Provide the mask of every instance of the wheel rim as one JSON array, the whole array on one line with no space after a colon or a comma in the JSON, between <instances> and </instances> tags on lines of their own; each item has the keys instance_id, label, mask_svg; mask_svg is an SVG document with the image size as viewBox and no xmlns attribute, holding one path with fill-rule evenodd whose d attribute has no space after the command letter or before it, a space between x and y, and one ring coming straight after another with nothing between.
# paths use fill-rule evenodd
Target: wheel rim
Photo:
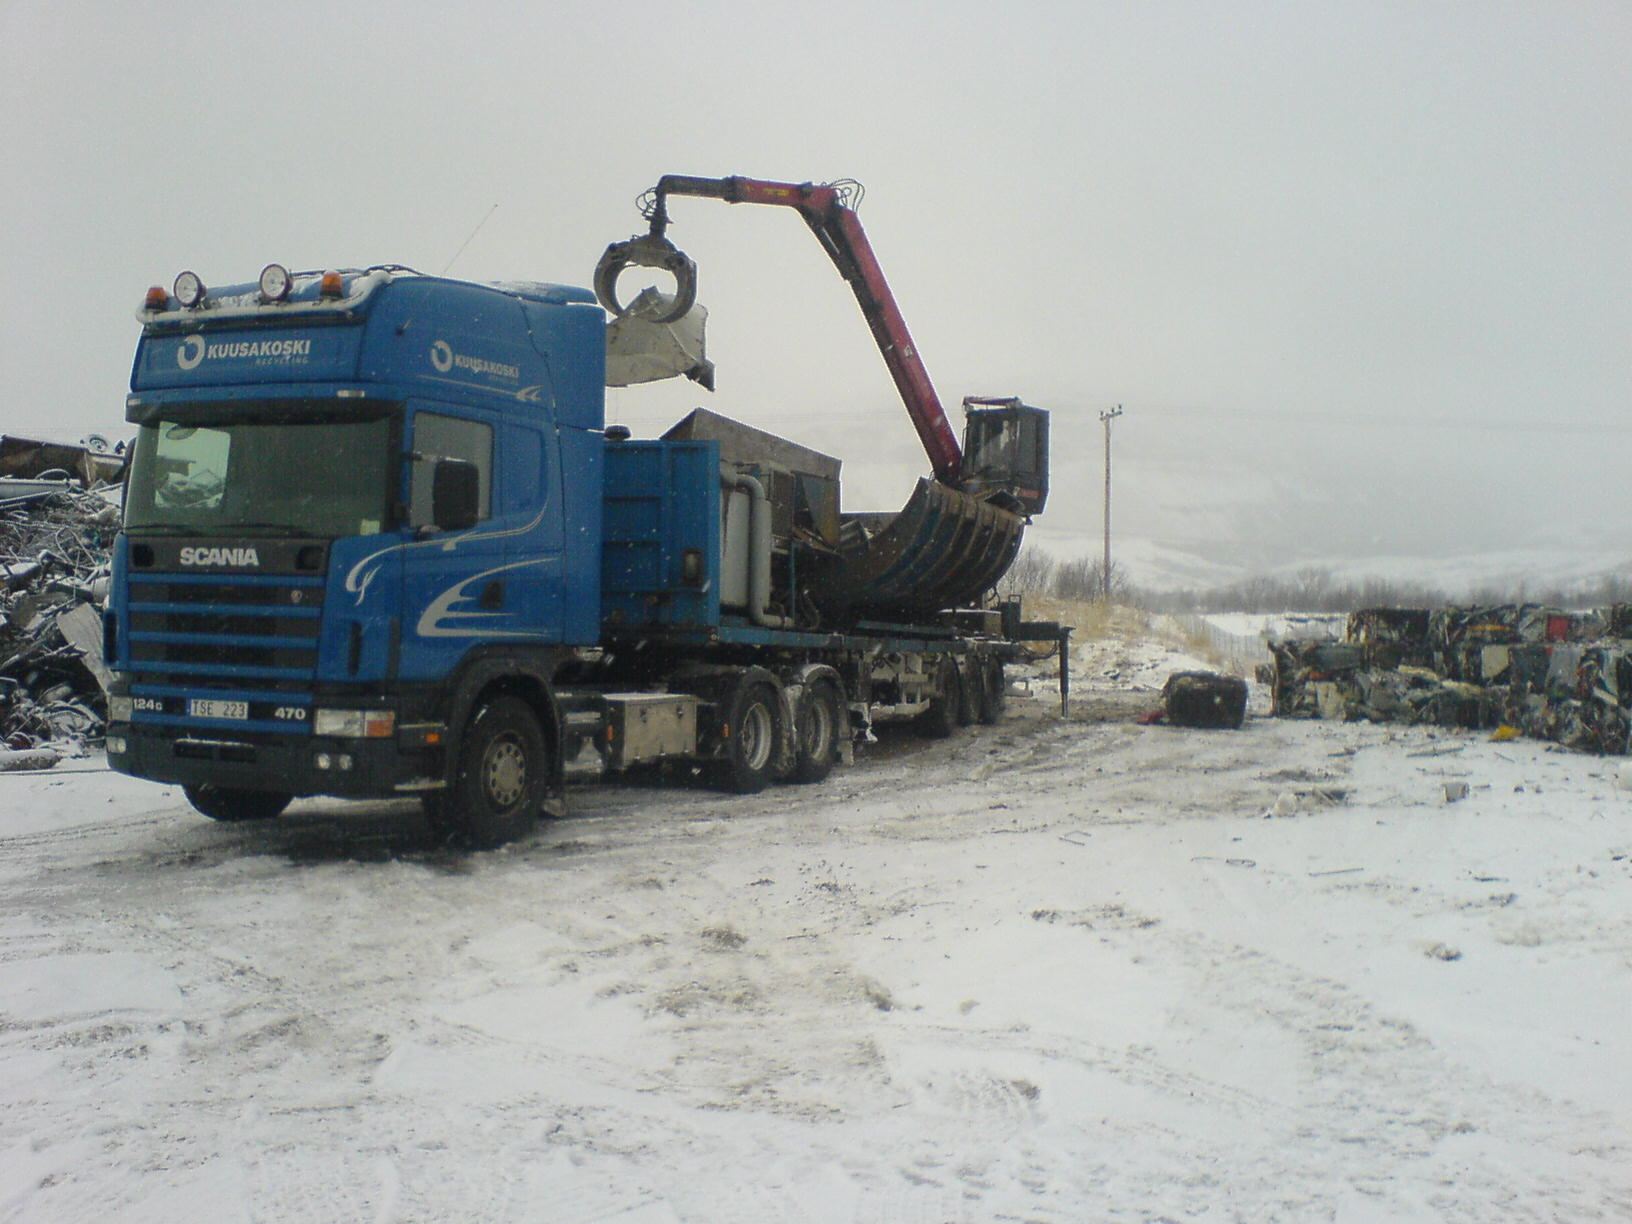
<instances>
[{"instance_id":1,"label":"wheel rim","mask_svg":"<svg viewBox=\"0 0 1632 1224\"><path fill-rule=\"evenodd\" d=\"M490 746L484 761L483 779L486 792L494 806L501 809L510 808L520 800L527 787L527 765L525 752L518 739L511 735L497 740Z\"/></svg>"},{"instance_id":2,"label":"wheel rim","mask_svg":"<svg viewBox=\"0 0 1632 1224\"><path fill-rule=\"evenodd\" d=\"M819 695L810 705L805 730L804 741L802 746L807 756L813 759L819 759L825 752L830 741L832 733L832 717L827 701Z\"/></svg>"},{"instance_id":3,"label":"wheel rim","mask_svg":"<svg viewBox=\"0 0 1632 1224\"><path fill-rule=\"evenodd\" d=\"M744 713L738 732L741 758L746 766L755 771L765 768L769 761L772 747L772 728L770 711L762 701L755 701Z\"/></svg>"}]
</instances>

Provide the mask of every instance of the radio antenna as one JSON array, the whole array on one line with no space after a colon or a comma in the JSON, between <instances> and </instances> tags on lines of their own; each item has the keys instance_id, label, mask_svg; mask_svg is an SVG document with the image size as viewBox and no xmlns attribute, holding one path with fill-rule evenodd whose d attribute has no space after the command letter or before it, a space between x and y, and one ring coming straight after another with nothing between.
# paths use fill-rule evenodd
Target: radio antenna
<instances>
[{"instance_id":1,"label":"radio antenna","mask_svg":"<svg viewBox=\"0 0 1632 1224\"><path fill-rule=\"evenodd\" d=\"M491 217L498 207L496 202L486 213L463 243L455 252L444 267L439 275L445 276L459 257Z\"/></svg>"}]
</instances>

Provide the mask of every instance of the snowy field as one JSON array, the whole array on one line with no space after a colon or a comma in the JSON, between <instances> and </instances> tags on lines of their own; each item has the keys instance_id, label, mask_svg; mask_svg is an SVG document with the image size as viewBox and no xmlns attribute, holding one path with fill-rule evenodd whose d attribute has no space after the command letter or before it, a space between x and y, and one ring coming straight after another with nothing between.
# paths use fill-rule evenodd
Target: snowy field
<instances>
[{"instance_id":1,"label":"snowy field","mask_svg":"<svg viewBox=\"0 0 1632 1224\"><path fill-rule=\"evenodd\" d=\"M508 850L460 857L430 849L414 805L303 801L268 825L221 827L193 815L177 793L70 761L51 773L0 775L0 1219L24 1221L517 1221L722 1224L999 1221L1579 1221L1632 1219L1632 800L1615 761L1429 730L1252 720L1238 733L1133 725L1181 657L1149 640L1082 645L1069 719L1042 682L998 724L934 743L894 735L821 786L730 798L695 789L582 788L572 815Z\"/></svg>"}]
</instances>

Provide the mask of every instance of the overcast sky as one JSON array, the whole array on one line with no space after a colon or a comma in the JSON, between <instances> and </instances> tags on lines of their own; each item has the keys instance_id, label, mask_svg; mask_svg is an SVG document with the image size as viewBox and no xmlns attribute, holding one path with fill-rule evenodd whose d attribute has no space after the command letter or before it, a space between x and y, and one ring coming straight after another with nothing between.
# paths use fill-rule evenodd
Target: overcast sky
<instances>
[{"instance_id":1,"label":"overcast sky","mask_svg":"<svg viewBox=\"0 0 1632 1224\"><path fill-rule=\"evenodd\" d=\"M1284 550L1447 553L1534 538L1632 548L1632 3L1097 1L1067 4L466 3L95 4L1 0L0 433L119 433L142 290L189 267L215 285L250 280L272 259L300 269L398 262L472 278L586 282L604 245L641 230L634 198L665 172L866 183L860 213L949 412L964 394L1014 394L1053 411L1056 492L1039 534L1067 551L1099 535L1102 410L1116 403L1117 527L1225 555ZM719 388L712 397L687 383L617 393L610 416L658 431L698 402L829 451L845 461L847 509L892 509L927 466L849 293L791 212L681 200L669 235L698 261Z\"/></svg>"}]
</instances>

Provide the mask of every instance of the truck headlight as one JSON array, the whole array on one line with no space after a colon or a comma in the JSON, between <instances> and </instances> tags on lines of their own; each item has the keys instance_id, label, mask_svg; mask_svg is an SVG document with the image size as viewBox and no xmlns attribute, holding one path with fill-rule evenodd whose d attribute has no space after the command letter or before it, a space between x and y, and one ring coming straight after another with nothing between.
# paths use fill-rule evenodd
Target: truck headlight
<instances>
[{"instance_id":1,"label":"truck headlight","mask_svg":"<svg viewBox=\"0 0 1632 1224\"><path fill-rule=\"evenodd\" d=\"M313 711L313 731L314 735L347 738L389 738L395 734L395 712L390 710L320 709Z\"/></svg>"},{"instance_id":2,"label":"truck headlight","mask_svg":"<svg viewBox=\"0 0 1632 1224\"><path fill-rule=\"evenodd\" d=\"M134 698L128 695L110 695L108 699L108 716L110 722L131 722L134 714Z\"/></svg>"}]
</instances>

